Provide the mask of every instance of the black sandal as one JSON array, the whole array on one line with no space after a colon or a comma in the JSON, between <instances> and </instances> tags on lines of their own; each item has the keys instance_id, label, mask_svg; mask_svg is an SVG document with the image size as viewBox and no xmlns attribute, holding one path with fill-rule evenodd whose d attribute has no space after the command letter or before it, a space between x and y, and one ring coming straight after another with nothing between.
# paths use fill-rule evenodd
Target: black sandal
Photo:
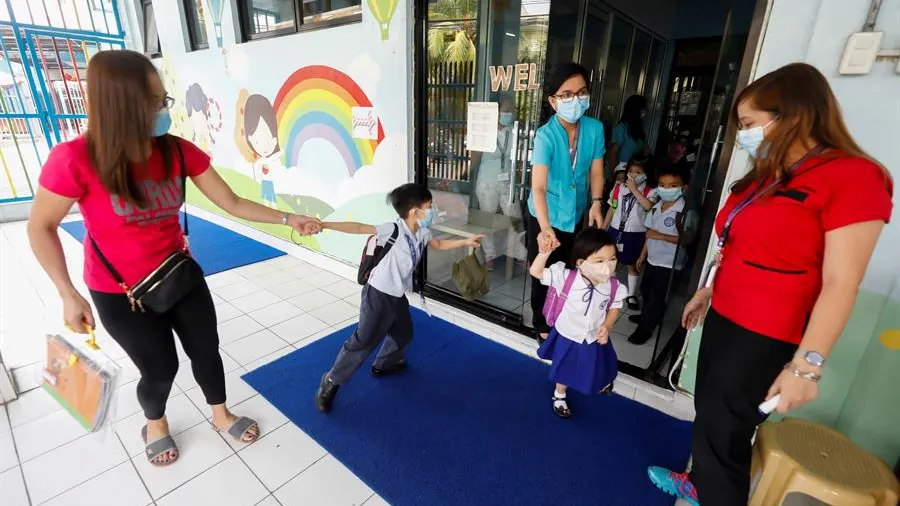
<instances>
[{"instance_id":1,"label":"black sandal","mask_svg":"<svg viewBox=\"0 0 900 506\"><path fill-rule=\"evenodd\" d=\"M571 418L572 414L568 406L566 398L562 398L558 397L554 393L553 400L553 409L556 415L564 419ZM556 401L561 401L564 403L566 403L565 406L557 406Z\"/></svg>"},{"instance_id":2,"label":"black sandal","mask_svg":"<svg viewBox=\"0 0 900 506\"><path fill-rule=\"evenodd\" d=\"M614 387L614 382L611 382L611 383L601 389L599 393L605 395L612 395Z\"/></svg>"}]
</instances>

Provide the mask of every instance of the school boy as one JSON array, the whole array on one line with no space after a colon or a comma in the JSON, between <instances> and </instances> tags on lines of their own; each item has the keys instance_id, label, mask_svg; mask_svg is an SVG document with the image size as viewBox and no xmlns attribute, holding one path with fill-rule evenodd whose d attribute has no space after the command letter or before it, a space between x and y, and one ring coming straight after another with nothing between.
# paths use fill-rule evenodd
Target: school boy
<instances>
[{"instance_id":1,"label":"school boy","mask_svg":"<svg viewBox=\"0 0 900 506\"><path fill-rule=\"evenodd\" d=\"M331 410L334 398L340 386L346 384L378 344L384 341L372 368L372 374L377 377L404 372L407 368L405 357L413 336L413 327L406 292L412 289L415 269L424 254L427 245L440 251L466 247L478 247L483 235L460 240L442 240L434 238L429 228L433 221L435 212L430 191L424 185L406 184L391 191L387 199L399 216L396 221L374 226L355 222L322 222L322 228L353 234L376 235L377 245L393 244L373 269L361 293L360 320L353 333L343 344L331 369L323 375L315 399L318 410L325 413Z\"/></svg>"},{"instance_id":2,"label":"school boy","mask_svg":"<svg viewBox=\"0 0 900 506\"><path fill-rule=\"evenodd\" d=\"M666 167L659 171L657 193L659 200L647 215L644 224L647 229L646 241L637 262L637 267L644 270L641 285L641 295L644 306L641 314L630 317L630 321L638 323L638 327L628 339L632 344L644 344L650 339L657 326L661 324L665 314L667 293L671 276L674 270L678 271L684 268L686 261L685 245L693 239L693 227L684 227L685 200L683 195L687 188L681 168L673 164Z\"/></svg>"}]
</instances>

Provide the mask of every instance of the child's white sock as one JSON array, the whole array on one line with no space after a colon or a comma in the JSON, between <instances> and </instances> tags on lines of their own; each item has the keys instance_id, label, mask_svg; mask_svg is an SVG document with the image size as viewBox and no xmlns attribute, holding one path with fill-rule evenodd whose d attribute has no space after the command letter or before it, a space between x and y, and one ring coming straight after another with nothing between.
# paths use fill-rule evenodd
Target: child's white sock
<instances>
[{"instance_id":1,"label":"child's white sock","mask_svg":"<svg viewBox=\"0 0 900 506\"><path fill-rule=\"evenodd\" d=\"M566 392L560 392L556 390L554 392L554 408L567 408L566 396Z\"/></svg>"},{"instance_id":2,"label":"child's white sock","mask_svg":"<svg viewBox=\"0 0 900 506\"><path fill-rule=\"evenodd\" d=\"M637 292L639 280L639 275L628 274L628 296L631 297L635 296Z\"/></svg>"}]
</instances>

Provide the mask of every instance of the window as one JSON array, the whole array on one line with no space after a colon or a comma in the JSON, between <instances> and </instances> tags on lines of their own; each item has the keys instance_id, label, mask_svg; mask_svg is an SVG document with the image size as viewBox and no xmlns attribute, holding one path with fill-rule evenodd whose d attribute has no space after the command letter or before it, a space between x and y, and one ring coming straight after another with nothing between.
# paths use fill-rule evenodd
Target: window
<instances>
[{"instance_id":1,"label":"window","mask_svg":"<svg viewBox=\"0 0 900 506\"><path fill-rule=\"evenodd\" d=\"M143 28L143 41L145 54L152 58L160 57L162 54L157 27L155 20L154 10L152 0L142 0Z\"/></svg>"},{"instance_id":2,"label":"window","mask_svg":"<svg viewBox=\"0 0 900 506\"><path fill-rule=\"evenodd\" d=\"M362 17L361 0L239 0L242 26L245 40L262 38L287 34L314 29L361 21Z\"/></svg>"},{"instance_id":3,"label":"window","mask_svg":"<svg viewBox=\"0 0 900 506\"><path fill-rule=\"evenodd\" d=\"M202 0L184 0L184 5L191 50L205 49L209 47L208 35L207 34Z\"/></svg>"}]
</instances>

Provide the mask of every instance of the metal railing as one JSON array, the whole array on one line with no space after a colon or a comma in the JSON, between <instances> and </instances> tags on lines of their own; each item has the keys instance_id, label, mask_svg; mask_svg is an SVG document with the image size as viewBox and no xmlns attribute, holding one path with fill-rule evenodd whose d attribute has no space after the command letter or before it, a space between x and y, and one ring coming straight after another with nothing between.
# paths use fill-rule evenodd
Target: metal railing
<instances>
[{"instance_id":1,"label":"metal railing","mask_svg":"<svg viewBox=\"0 0 900 506\"><path fill-rule=\"evenodd\" d=\"M116 0L1 0L0 5L0 166L2 173L0 180L0 204L32 199L41 167L54 144L78 137L86 126L86 68L91 56L102 50L124 47L124 36Z\"/></svg>"}]
</instances>

